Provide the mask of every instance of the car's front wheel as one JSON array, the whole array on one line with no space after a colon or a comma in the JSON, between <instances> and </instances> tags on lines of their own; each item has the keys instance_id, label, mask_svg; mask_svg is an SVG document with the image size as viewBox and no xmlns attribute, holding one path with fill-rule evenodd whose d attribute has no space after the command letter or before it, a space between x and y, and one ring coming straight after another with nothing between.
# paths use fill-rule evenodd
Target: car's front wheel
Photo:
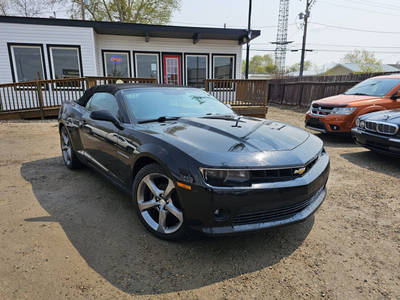
<instances>
[{"instance_id":1,"label":"car's front wheel","mask_svg":"<svg viewBox=\"0 0 400 300\"><path fill-rule=\"evenodd\" d=\"M60 131L60 140L62 155L64 162L67 167L67 168L72 170L77 168L81 166L80 162L76 156L70 137L67 130L63 125Z\"/></svg>"},{"instance_id":2,"label":"car's front wheel","mask_svg":"<svg viewBox=\"0 0 400 300\"><path fill-rule=\"evenodd\" d=\"M142 168L135 177L133 184L132 192L134 205L139 218L143 224L151 233L159 238L167 240L177 240L185 237L185 232L183 212L179 201L175 185L172 180L161 166L157 164L151 164Z\"/></svg>"}]
</instances>

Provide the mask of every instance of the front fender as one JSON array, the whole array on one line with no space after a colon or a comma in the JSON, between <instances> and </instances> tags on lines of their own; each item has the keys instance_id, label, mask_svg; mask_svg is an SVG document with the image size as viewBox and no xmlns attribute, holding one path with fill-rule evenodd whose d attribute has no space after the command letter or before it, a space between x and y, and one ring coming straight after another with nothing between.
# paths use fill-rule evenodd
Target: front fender
<instances>
[{"instance_id":1,"label":"front fender","mask_svg":"<svg viewBox=\"0 0 400 300\"><path fill-rule=\"evenodd\" d=\"M364 108L358 112L352 121L351 126L352 128L355 127L355 122L358 117L362 115L370 113L379 111L386 110L386 108L382 106L378 105L372 105L374 106L369 106Z\"/></svg>"},{"instance_id":2,"label":"front fender","mask_svg":"<svg viewBox=\"0 0 400 300\"><path fill-rule=\"evenodd\" d=\"M161 165L170 175L176 179L181 179L188 174L182 174L186 171L183 170L188 170L188 158L186 154L177 148L169 144L159 145L151 143L152 144L145 144L138 148L139 154L135 158L133 165L134 168L139 161L144 158L149 158L155 161Z\"/></svg>"}]
</instances>

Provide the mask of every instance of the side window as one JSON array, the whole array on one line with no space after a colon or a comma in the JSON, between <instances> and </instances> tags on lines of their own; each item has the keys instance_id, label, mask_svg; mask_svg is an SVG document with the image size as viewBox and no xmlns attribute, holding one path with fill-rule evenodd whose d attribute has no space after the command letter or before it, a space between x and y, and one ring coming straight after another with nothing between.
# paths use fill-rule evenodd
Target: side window
<instances>
[{"instance_id":1,"label":"side window","mask_svg":"<svg viewBox=\"0 0 400 300\"><path fill-rule=\"evenodd\" d=\"M112 112L117 118L119 109L118 106L117 101L114 96L108 93L104 92L98 92L100 93L95 93L86 104L86 108L90 111L97 110L108 110Z\"/></svg>"}]
</instances>

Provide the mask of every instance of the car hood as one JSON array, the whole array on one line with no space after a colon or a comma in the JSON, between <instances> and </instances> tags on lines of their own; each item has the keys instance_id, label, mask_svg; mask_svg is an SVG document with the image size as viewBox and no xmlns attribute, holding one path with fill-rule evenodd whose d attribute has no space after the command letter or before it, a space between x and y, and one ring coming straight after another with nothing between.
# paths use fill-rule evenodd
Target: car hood
<instances>
[{"instance_id":1,"label":"car hood","mask_svg":"<svg viewBox=\"0 0 400 300\"><path fill-rule=\"evenodd\" d=\"M363 120L374 121L390 123L400 125L400 109L396 109L394 110L385 110L368 114L367 114L363 116L362 117Z\"/></svg>"},{"instance_id":2,"label":"car hood","mask_svg":"<svg viewBox=\"0 0 400 300\"><path fill-rule=\"evenodd\" d=\"M354 95L350 95L340 94L342 95L338 95L325 98L315 101L312 103L316 103L322 106L345 106L351 104L358 105L355 103L362 102L367 102L375 100L380 97L372 96Z\"/></svg>"},{"instance_id":3,"label":"car hood","mask_svg":"<svg viewBox=\"0 0 400 300\"><path fill-rule=\"evenodd\" d=\"M188 148L217 153L242 152L283 151L291 150L297 147L303 143L309 138L310 134L304 130L285 124L268 120L245 117L231 117L208 116L202 117L181 118L176 121L169 121L160 123L156 122L139 125L142 130L166 141L176 146L182 150L190 152Z\"/></svg>"}]
</instances>

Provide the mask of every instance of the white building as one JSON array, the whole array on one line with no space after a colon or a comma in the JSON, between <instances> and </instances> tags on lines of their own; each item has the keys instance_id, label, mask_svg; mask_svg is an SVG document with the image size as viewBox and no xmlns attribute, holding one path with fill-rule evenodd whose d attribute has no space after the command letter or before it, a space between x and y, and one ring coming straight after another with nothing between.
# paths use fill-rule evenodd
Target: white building
<instances>
[{"instance_id":1,"label":"white building","mask_svg":"<svg viewBox=\"0 0 400 300\"><path fill-rule=\"evenodd\" d=\"M52 79L89 76L157 77L158 82L187 85L198 87L204 86L204 80L209 78L222 79L241 79L242 44L246 43L247 31L243 29L232 29L167 26L75 20L14 17L0 16L0 83L6 83L45 79ZM260 35L260 31L253 30L251 40Z\"/></svg>"}]
</instances>

